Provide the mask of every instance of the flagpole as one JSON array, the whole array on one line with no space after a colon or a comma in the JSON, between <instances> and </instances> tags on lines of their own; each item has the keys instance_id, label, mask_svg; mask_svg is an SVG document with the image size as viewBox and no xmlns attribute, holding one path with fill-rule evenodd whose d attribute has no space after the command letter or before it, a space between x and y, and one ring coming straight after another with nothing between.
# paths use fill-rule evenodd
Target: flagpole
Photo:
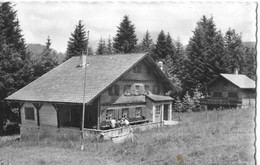
<instances>
[{"instance_id":1,"label":"flagpole","mask_svg":"<svg viewBox=\"0 0 260 165\"><path fill-rule=\"evenodd\" d=\"M86 87L86 77L87 65L86 67L87 63L87 59L86 57L85 66L81 66L86 68L83 69L85 69L84 76L84 84L83 99L83 103L82 118L81 133L81 150L84 150L83 139L84 141L84 131L85 115L85 103ZM87 32L88 34L87 47L86 51L87 49L86 55L88 55L88 51L89 35L89 31ZM82 55L83 60L82 58L83 61L84 59L83 56L83 52Z\"/></svg>"}]
</instances>

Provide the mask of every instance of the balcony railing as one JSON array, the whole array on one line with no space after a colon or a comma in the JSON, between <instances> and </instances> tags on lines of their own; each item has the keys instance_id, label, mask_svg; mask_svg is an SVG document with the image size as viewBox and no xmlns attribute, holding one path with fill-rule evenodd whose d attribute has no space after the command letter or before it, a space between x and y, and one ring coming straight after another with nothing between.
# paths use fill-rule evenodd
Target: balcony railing
<instances>
[{"instance_id":1,"label":"balcony railing","mask_svg":"<svg viewBox=\"0 0 260 165\"><path fill-rule=\"evenodd\" d=\"M200 103L203 105L231 105L229 106L241 105L242 103L242 99L238 98L204 98L200 100Z\"/></svg>"}]
</instances>

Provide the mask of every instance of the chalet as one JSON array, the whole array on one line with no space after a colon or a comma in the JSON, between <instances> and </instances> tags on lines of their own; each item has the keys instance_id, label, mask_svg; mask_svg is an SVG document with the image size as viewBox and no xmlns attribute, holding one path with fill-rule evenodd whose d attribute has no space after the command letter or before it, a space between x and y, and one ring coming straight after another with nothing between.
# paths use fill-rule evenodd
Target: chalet
<instances>
[{"instance_id":1,"label":"chalet","mask_svg":"<svg viewBox=\"0 0 260 165\"><path fill-rule=\"evenodd\" d=\"M21 134L35 134L38 132L48 131L53 135L60 133L74 134L76 135L80 132L82 120L82 111L84 101L85 105L84 128L87 133L109 129L108 122L112 119L128 118L130 125L142 124L158 126L165 121L171 121L172 117L172 98L165 94L174 87L157 64L148 56L144 54L123 54L125 55L101 56L82 56L73 57L6 98L7 101L20 103L21 129ZM84 78L85 80L85 96L83 101L84 90Z\"/></svg>"},{"instance_id":2,"label":"chalet","mask_svg":"<svg viewBox=\"0 0 260 165\"><path fill-rule=\"evenodd\" d=\"M255 86L255 81L249 78L245 75L238 74L238 72L236 69L235 74L221 74L207 83L205 88L208 95L207 97L202 100L202 104L206 104L209 109L220 107L243 107L241 108L254 107L255 105L255 99L256 95Z\"/></svg>"}]
</instances>

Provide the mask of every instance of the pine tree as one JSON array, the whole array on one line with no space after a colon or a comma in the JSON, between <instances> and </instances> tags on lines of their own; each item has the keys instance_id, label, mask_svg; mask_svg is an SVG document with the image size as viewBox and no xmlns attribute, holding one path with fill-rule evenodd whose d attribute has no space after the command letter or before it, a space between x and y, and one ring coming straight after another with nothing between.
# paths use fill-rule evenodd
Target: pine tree
<instances>
[{"instance_id":1,"label":"pine tree","mask_svg":"<svg viewBox=\"0 0 260 165\"><path fill-rule=\"evenodd\" d=\"M251 78L251 79L256 80L256 65L257 67L256 60L257 62L256 57L256 52L254 48L250 48L246 47L245 56L246 54L245 58L244 69L244 74L245 74Z\"/></svg>"},{"instance_id":2,"label":"pine tree","mask_svg":"<svg viewBox=\"0 0 260 165\"><path fill-rule=\"evenodd\" d=\"M175 48L174 44L173 43L172 37L170 35L168 31L166 38L165 37L166 46L166 50L168 56L169 54L172 58L174 56Z\"/></svg>"},{"instance_id":3,"label":"pine tree","mask_svg":"<svg viewBox=\"0 0 260 165\"><path fill-rule=\"evenodd\" d=\"M182 103L179 97L177 97L175 101L174 108L175 111L178 112L182 112L183 109L182 104Z\"/></svg>"},{"instance_id":4,"label":"pine tree","mask_svg":"<svg viewBox=\"0 0 260 165\"><path fill-rule=\"evenodd\" d=\"M118 28L117 33L114 39L113 47L116 53L131 53L135 51L135 49L137 42L137 38L135 32L135 26L132 24L127 15L125 15L119 27L116 28Z\"/></svg>"},{"instance_id":5,"label":"pine tree","mask_svg":"<svg viewBox=\"0 0 260 165\"><path fill-rule=\"evenodd\" d=\"M167 55L166 37L166 36L163 30L162 29L157 38L157 41L153 50L152 57L155 61L162 60L160 59L165 59Z\"/></svg>"},{"instance_id":6,"label":"pine tree","mask_svg":"<svg viewBox=\"0 0 260 165\"><path fill-rule=\"evenodd\" d=\"M147 30L145 34L141 43L141 50L142 52L146 52L150 53L152 51L153 47L153 42L149 33L148 30Z\"/></svg>"},{"instance_id":7,"label":"pine tree","mask_svg":"<svg viewBox=\"0 0 260 165\"><path fill-rule=\"evenodd\" d=\"M173 65L174 65L173 71L176 76L180 79L182 74L183 74L183 69L185 58L185 54L183 46L179 38L178 36L178 38L175 42L174 40L175 50L173 57L172 55L172 60L174 61Z\"/></svg>"},{"instance_id":8,"label":"pine tree","mask_svg":"<svg viewBox=\"0 0 260 165\"><path fill-rule=\"evenodd\" d=\"M206 83L220 73L227 73L226 69L224 65L225 62L224 57L224 43L223 38L220 31L217 31L212 17L208 19L206 16L203 16L201 20L197 24L197 26L193 33L193 35L190 39L189 43L186 50L187 52L187 58L185 61L185 67L183 71L183 75L181 76L183 85L186 89L194 89L198 83L204 84Z\"/></svg>"},{"instance_id":9,"label":"pine tree","mask_svg":"<svg viewBox=\"0 0 260 165\"><path fill-rule=\"evenodd\" d=\"M58 55L57 57L57 52L56 52L50 48L51 44L51 41L49 36L47 37L47 41L45 47L45 48L41 54L37 57L33 64L34 73L34 77L35 79L46 73L55 67L59 64Z\"/></svg>"},{"instance_id":10,"label":"pine tree","mask_svg":"<svg viewBox=\"0 0 260 165\"><path fill-rule=\"evenodd\" d=\"M19 22L16 17L16 12L13 8L12 4L9 2L5 2L0 4L0 76L0 120L0 135L2 132L2 126L5 119L9 118L14 115L10 108L11 105L3 102L2 100L27 84L32 80L32 77L30 55L26 48L26 45L22 36L20 27ZM14 117L18 120L19 118L18 116Z\"/></svg>"},{"instance_id":11,"label":"pine tree","mask_svg":"<svg viewBox=\"0 0 260 165\"><path fill-rule=\"evenodd\" d=\"M243 70L244 72L244 66L246 53L245 52L246 50L242 42L241 36L240 36L236 33L234 29L230 29L226 32L225 39L225 50L226 56L225 61L226 61L225 65L229 72L232 73L236 67L237 68L238 68L242 74Z\"/></svg>"},{"instance_id":12,"label":"pine tree","mask_svg":"<svg viewBox=\"0 0 260 165\"><path fill-rule=\"evenodd\" d=\"M107 54L107 49L106 45L105 40L104 40L101 38L98 44L98 47L96 51L96 55L102 55Z\"/></svg>"},{"instance_id":13,"label":"pine tree","mask_svg":"<svg viewBox=\"0 0 260 165\"><path fill-rule=\"evenodd\" d=\"M193 93L193 102L194 104L193 111L200 111L200 100L202 96L201 92L199 92L198 88L195 88L194 92Z\"/></svg>"},{"instance_id":14,"label":"pine tree","mask_svg":"<svg viewBox=\"0 0 260 165\"><path fill-rule=\"evenodd\" d=\"M46 45L46 49L50 50L51 42L50 41L50 37L48 35Z\"/></svg>"},{"instance_id":15,"label":"pine tree","mask_svg":"<svg viewBox=\"0 0 260 165\"><path fill-rule=\"evenodd\" d=\"M182 112L191 112L194 106L194 103L191 97L188 92L189 91L187 91L183 98L182 107Z\"/></svg>"},{"instance_id":16,"label":"pine tree","mask_svg":"<svg viewBox=\"0 0 260 165\"><path fill-rule=\"evenodd\" d=\"M109 36L107 44L107 54L109 55L113 54L112 42L111 41L110 36Z\"/></svg>"},{"instance_id":17,"label":"pine tree","mask_svg":"<svg viewBox=\"0 0 260 165\"><path fill-rule=\"evenodd\" d=\"M87 48L87 44L88 40L86 34L85 28L80 19L78 26L77 24L74 31L71 35L71 38L69 38L67 49L66 58L67 59L71 58L73 56L77 56L81 55L81 54L86 52Z\"/></svg>"}]
</instances>

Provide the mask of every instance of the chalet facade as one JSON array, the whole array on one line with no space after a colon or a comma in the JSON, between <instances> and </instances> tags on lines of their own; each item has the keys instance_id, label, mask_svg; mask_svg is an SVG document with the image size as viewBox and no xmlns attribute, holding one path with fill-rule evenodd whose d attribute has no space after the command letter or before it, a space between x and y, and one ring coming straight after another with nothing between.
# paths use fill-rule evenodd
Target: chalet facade
<instances>
[{"instance_id":1,"label":"chalet facade","mask_svg":"<svg viewBox=\"0 0 260 165\"><path fill-rule=\"evenodd\" d=\"M91 56L73 57L5 99L12 102L19 102L21 106L20 110L21 122L21 134L35 134L38 130L49 131L53 134L64 132L71 134L76 133L80 130L82 121L82 111L84 101L86 106L85 112L84 123L84 129L101 131L109 128L109 121L112 119L128 118L131 125L146 123L161 123L164 121L171 121L172 117L172 98L166 95L167 91L171 90L173 86L169 80L153 60L148 56L144 54L123 54L125 55L102 56ZM85 98L83 102L84 89L84 78L86 72L85 91Z\"/></svg>"},{"instance_id":2,"label":"chalet facade","mask_svg":"<svg viewBox=\"0 0 260 165\"><path fill-rule=\"evenodd\" d=\"M201 100L201 103L206 105L209 109L221 107L243 107L241 108L254 107L255 105L256 94L255 85L255 81L251 79L244 75L238 74L237 72L234 74L220 74L219 76L207 83L205 88L208 96L205 98Z\"/></svg>"}]
</instances>

